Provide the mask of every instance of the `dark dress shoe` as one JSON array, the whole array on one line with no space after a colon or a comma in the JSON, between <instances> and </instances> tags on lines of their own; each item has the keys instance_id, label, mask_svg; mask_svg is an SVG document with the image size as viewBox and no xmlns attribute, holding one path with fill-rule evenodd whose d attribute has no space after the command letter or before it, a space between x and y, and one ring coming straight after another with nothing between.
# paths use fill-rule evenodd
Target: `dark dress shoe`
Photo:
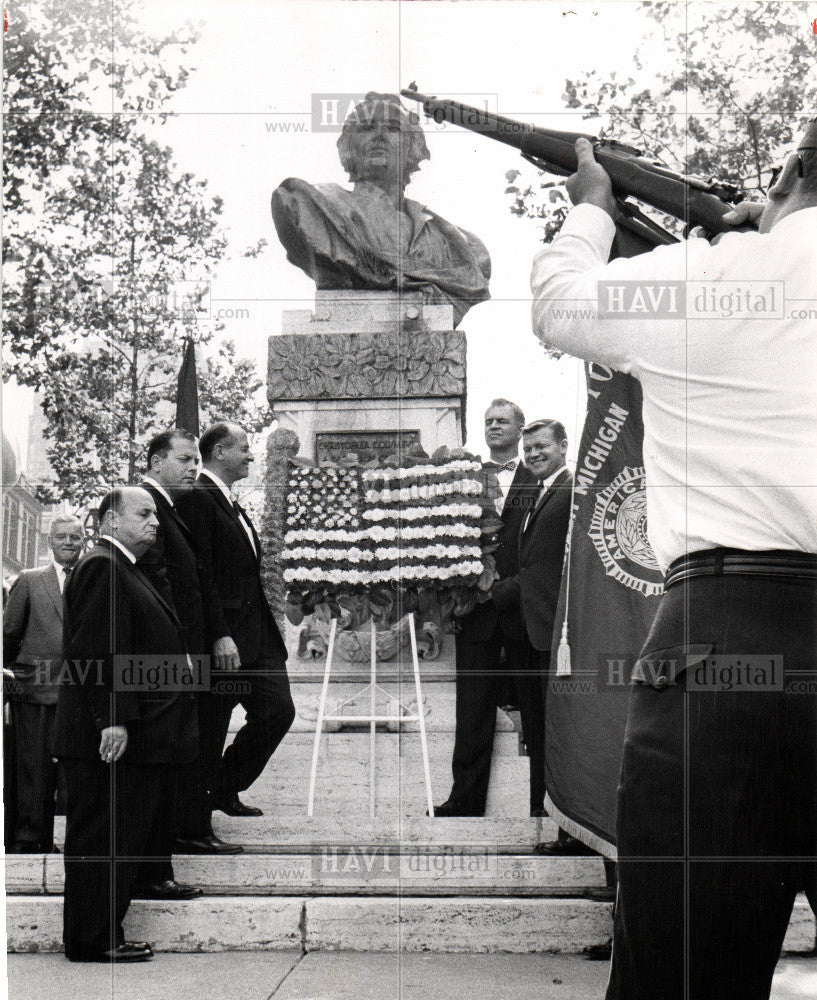
<instances>
[{"instance_id":1,"label":"dark dress shoe","mask_svg":"<svg viewBox=\"0 0 817 1000\"><path fill-rule=\"evenodd\" d=\"M583 954L587 960L596 961L609 961L612 954L612 939L602 944L591 945L583 948Z\"/></svg>"},{"instance_id":2,"label":"dark dress shoe","mask_svg":"<svg viewBox=\"0 0 817 1000\"><path fill-rule=\"evenodd\" d=\"M226 814L233 817L258 817L263 815L263 811L259 808L248 806L240 801L237 794L229 798L220 801L213 807L220 810Z\"/></svg>"},{"instance_id":3,"label":"dark dress shoe","mask_svg":"<svg viewBox=\"0 0 817 1000\"><path fill-rule=\"evenodd\" d=\"M531 817L539 818L543 818L549 815L547 811L544 807L531 807L530 812Z\"/></svg>"},{"instance_id":4,"label":"dark dress shoe","mask_svg":"<svg viewBox=\"0 0 817 1000\"><path fill-rule=\"evenodd\" d=\"M144 899L171 900L189 900L203 895L203 890L199 887L171 880L164 880L159 882L140 887L135 894L135 898Z\"/></svg>"},{"instance_id":5,"label":"dark dress shoe","mask_svg":"<svg viewBox=\"0 0 817 1000\"><path fill-rule=\"evenodd\" d=\"M233 855L244 852L243 846L239 844L228 843L213 834L201 838L177 839L174 848L174 853L181 854L200 854Z\"/></svg>"},{"instance_id":6,"label":"dark dress shoe","mask_svg":"<svg viewBox=\"0 0 817 1000\"><path fill-rule=\"evenodd\" d=\"M77 955L67 954L68 960L76 962L83 962L120 963L146 961L152 960L154 953L149 944L145 942L130 942L126 941L112 949L104 951Z\"/></svg>"},{"instance_id":7,"label":"dark dress shoe","mask_svg":"<svg viewBox=\"0 0 817 1000\"><path fill-rule=\"evenodd\" d=\"M563 857L568 856L592 856L598 854L582 842L571 836L560 836L557 840L540 843L534 846L533 851L536 855Z\"/></svg>"},{"instance_id":8,"label":"dark dress shoe","mask_svg":"<svg viewBox=\"0 0 817 1000\"><path fill-rule=\"evenodd\" d=\"M44 853L39 843L26 841L18 841L14 843L11 853L20 854L37 854Z\"/></svg>"},{"instance_id":9,"label":"dark dress shoe","mask_svg":"<svg viewBox=\"0 0 817 1000\"><path fill-rule=\"evenodd\" d=\"M585 897L590 900L600 902L615 902L616 896L616 886L600 886L598 887L591 887L585 890Z\"/></svg>"},{"instance_id":10,"label":"dark dress shoe","mask_svg":"<svg viewBox=\"0 0 817 1000\"><path fill-rule=\"evenodd\" d=\"M434 807L434 814L435 818L458 817L480 817L484 815L484 810L479 811L459 803L449 800Z\"/></svg>"}]
</instances>

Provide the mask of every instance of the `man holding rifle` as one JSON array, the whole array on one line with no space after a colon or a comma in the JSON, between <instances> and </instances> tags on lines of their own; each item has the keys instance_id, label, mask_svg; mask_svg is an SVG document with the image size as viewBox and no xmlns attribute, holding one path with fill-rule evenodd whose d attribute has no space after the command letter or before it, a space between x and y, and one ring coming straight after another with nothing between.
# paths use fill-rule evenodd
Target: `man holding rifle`
<instances>
[{"instance_id":1,"label":"man holding rifle","mask_svg":"<svg viewBox=\"0 0 817 1000\"><path fill-rule=\"evenodd\" d=\"M577 141L578 169L566 183L574 205L558 237L535 258L532 277L534 330L543 341L568 353L631 374L641 383L650 543L666 576L664 596L636 667L618 797L619 892L608 1000L766 999L797 891L804 891L817 909L817 387L817 343L813 320L817 297L817 124L815 119L772 187L766 206L741 205L723 222L756 224L758 232L728 233L715 246L699 238L608 263L618 210L609 178L585 139ZM630 292L656 293L658 285L672 290L687 309L665 314L625 311ZM571 314L571 304L598 297L599 315L588 320L586 301ZM725 309L725 294L741 306Z\"/></svg>"}]
</instances>

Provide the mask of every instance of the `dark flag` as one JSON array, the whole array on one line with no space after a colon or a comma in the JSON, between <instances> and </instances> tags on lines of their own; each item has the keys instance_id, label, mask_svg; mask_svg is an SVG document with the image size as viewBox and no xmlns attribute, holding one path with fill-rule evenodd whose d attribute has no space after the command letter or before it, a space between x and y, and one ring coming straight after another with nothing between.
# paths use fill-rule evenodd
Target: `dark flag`
<instances>
[{"instance_id":1,"label":"dark flag","mask_svg":"<svg viewBox=\"0 0 817 1000\"><path fill-rule=\"evenodd\" d=\"M195 349L193 340L189 337L186 341L182 364L179 371L177 386L176 415L176 426L199 436L199 412Z\"/></svg>"},{"instance_id":2,"label":"dark flag","mask_svg":"<svg viewBox=\"0 0 817 1000\"><path fill-rule=\"evenodd\" d=\"M547 693L546 760L547 809L559 826L607 856L615 856L616 797L630 689L630 675L657 608L663 579L646 536L646 499L642 452L641 387L634 378L591 363L586 368L588 411L579 447L575 479L572 531L557 613L552 664ZM556 660L567 602L570 673L558 675Z\"/></svg>"}]
</instances>

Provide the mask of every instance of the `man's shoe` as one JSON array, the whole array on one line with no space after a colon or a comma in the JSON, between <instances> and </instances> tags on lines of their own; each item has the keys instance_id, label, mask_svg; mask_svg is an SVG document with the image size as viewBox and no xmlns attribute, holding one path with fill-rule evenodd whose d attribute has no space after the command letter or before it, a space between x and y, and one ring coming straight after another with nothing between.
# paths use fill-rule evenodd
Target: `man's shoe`
<instances>
[{"instance_id":1,"label":"man's shoe","mask_svg":"<svg viewBox=\"0 0 817 1000\"><path fill-rule=\"evenodd\" d=\"M598 887L592 887L585 890L585 897L590 900L600 902L615 902L616 896L616 886L600 886Z\"/></svg>"},{"instance_id":2,"label":"man's shoe","mask_svg":"<svg viewBox=\"0 0 817 1000\"><path fill-rule=\"evenodd\" d=\"M609 961L612 954L612 938L606 942L602 944L591 945L584 948L582 953L587 960L596 961Z\"/></svg>"},{"instance_id":3,"label":"man's shoe","mask_svg":"<svg viewBox=\"0 0 817 1000\"><path fill-rule=\"evenodd\" d=\"M114 948L106 951L77 955L67 955L68 960L76 962L127 963L153 960L154 954L151 946L145 942L130 942L126 941Z\"/></svg>"},{"instance_id":4,"label":"man's shoe","mask_svg":"<svg viewBox=\"0 0 817 1000\"><path fill-rule=\"evenodd\" d=\"M136 891L135 898L144 899L171 900L189 900L203 895L203 890L199 887L171 880L164 880L159 882L143 886Z\"/></svg>"},{"instance_id":5,"label":"man's shoe","mask_svg":"<svg viewBox=\"0 0 817 1000\"><path fill-rule=\"evenodd\" d=\"M484 810L478 811L449 800L437 806L434 806L434 814L435 818L456 817L479 817L484 815Z\"/></svg>"},{"instance_id":6,"label":"man's shoe","mask_svg":"<svg viewBox=\"0 0 817 1000\"><path fill-rule=\"evenodd\" d=\"M233 817L258 817L263 815L263 811L256 807L252 807L242 803L237 794L229 798L218 802L213 808L220 810L226 814Z\"/></svg>"},{"instance_id":7,"label":"man's shoe","mask_svg":"<svg viewBox=\"0 0 817 1000\"><path fill-rule=\"evenodd\" d=\"M534 846L533 853L538 855L562 857L567 856L591 856L597 853L582 842L571 836L567 836L551 841L540 843Z\"/></svg>"},{"instance_id":8,"label":"man's shoe","mask_svg":"<svg viewBox=\"0 0 817 1000\"><path fill-rule=\"evenodd\" d=\"M44 853L41 848L40 844L36 842L18 840L14 844L11 853L18 854L37 854Z\"/></svg>"},{"instance_id":9,"label":"man's shoe","mask_svg":"<svg viewBox=\"0 0 817 1000\"><path fill-rule=\"evenodd\" d=\"M200 838L177 838L174 849L174 854L198 854L233 855L243 852L244 848L241 844L228 843L213 834Z\"/></svg>"},{"instance_id":10,"label":"man's shoe","mask_svg":"<svg viewBox=\"0 0 817 1000\"><path fill-rule=\"evenodd\" d=\"M541 818L548 817L549 814L546 809L542 806L538 807L531 807L530 812L530 817Z\"/></svg>"}]
</instances>

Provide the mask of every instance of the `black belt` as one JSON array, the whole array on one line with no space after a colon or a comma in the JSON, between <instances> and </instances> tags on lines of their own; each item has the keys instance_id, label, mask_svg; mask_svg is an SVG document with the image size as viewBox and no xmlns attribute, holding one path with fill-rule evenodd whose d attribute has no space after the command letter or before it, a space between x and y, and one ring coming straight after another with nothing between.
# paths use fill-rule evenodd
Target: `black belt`
<instances>
[{"instance_id":1,"label":"black belt","mask_svg":"<svg viewBox=\"0 0 817 1000\"><path fill-rule=\"evenodd\" d=\"M793 550L752 551L726 548L716 548L692 553L674 561L668 569L664 585L666 589L673 585L695 577L728 575L733 574L739 575L784 578L798 582L817 582L817 555Z\"/></svg>"}]
</instances>

